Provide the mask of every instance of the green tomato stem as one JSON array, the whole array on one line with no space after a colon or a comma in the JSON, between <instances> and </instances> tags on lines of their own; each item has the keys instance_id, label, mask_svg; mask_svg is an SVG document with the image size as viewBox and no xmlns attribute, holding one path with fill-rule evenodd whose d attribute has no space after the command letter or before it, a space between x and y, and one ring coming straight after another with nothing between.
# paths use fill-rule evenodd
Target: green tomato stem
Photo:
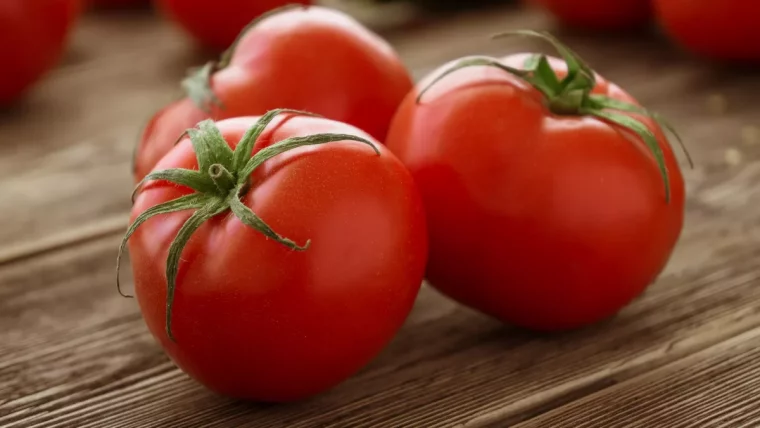
<instances>
[{"instance_id":1,"label":"green tomato stem","mask_svg":"<svg viewBox=\"0 0 760 428\"><path fill-rule=\"evenodd\" d=\"M197 128L186 131L191 141L199 166L199 170L173 169L151 172L136 189L134 197L142 191L142 183L153 180L163 180L192 189L194 193L151 207L138 215L125 234L120 245L117 257L116 282L119 293L128 298L121 290L119 279L120 261L128 241L135 231L149 219L158 215L187 210L195 210L179 230L169 249L166 264L167 295L166 310L166 333L171 340L176 341L172 329L172 315L177 276L182 252L195 231L212 217L229 211L244 224L273 240L275 244L283 245L295 251L306 251L311 242L300 245L276 232L240 200L250 185L250 175L262 164L273 157L299 147L342 141L354 141L369 145L378 156L379 151L372 142L364 138L348 134L317 134L299 137L291 137L268 146L252 156L252 151L254 144L266 127L278 114L289 113L315 116L309 113L286 109L271 110L259 119L244 135L234 151L230 147L213 121L207 120L198 124Z\"/></svg>"},{"instance_id":2,"label":"green tomato stem","mask_svg":"<svg viewBox=\"0 0 760 428\"><path fill-rule=\"evenodd\" d=\"M209 168L208 174L222 195L226 195L235 187L236 183L235 177L221 164L212 164Z\"/></svg>"},{"instance_id":3,"label":"green tomato stem","mask_svg":"<svg viewBox=\"0 0 760 428\"><path fill-rule=\"evenodd\" d=\"M654 133L644 122L626 113L636 113L650 118L675 136L692 167L693 163L689 154L675 130L659 115L639 106L602 95L591 94L596 85L595 73L577 54L549 34L530 30L521 30L496 35L494 38L521 36L538 38L551 44L558 52L567 65L567 75L561 81L544 54L533 54L524 62L522 70L505 65L495 58L487 57L472 57L464 58L445 70L419 91L417 102L421 102L423 95L433 86L450 74L464 68L478 66L493 67L517 77L530 84L543 95L546 107L552 113L559 116L592 116L612 126L619 127L640 137L654 157L663 180L666 204L670 202L671 195L670 176L663 152Z\"/></svg>"}]
</instances>

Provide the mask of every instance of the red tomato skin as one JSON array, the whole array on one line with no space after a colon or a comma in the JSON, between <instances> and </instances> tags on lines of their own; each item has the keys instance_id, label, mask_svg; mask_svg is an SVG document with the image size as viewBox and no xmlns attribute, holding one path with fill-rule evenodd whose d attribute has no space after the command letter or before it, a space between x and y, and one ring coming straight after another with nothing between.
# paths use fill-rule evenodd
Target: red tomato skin
<instances>
[{"instance_id":1,"label":"red tomato skin","mask_svg":"<svg viewBox=\"0 0 760 428\"><path fill-rule=\"evenodd\" d=\"M243 30L250 21L271 10L290 4L298 4L309 5L313 2L309 0L216 0L212 2L207 0L156 0L158 7L169 17L203 45L219 50L224 50L232 44L241 30Z\"/></svg>"},{"instance_id":2,"label":"red tomato skin","mask_svg":"<svg viewBox=\"0 0 760 428\"><path fill-rule=\"evenodd\" d=\"M268 402L297 400L324 391L356 372L381 350L401 326L410 311L423 278L427 253L427 240L424 209L413 179L401 162L380 144L381 157L358 142L341 142L293 150L268 161L254 173L254 186L242 201L278 232L302 244L311 238L311 246L305 252L294 252L242 224L233 215L220 215L205 224L193 235L181 258L173 315L173 331L177 343L170 341L165 332L166 281L164 271L168 248L189 211L149 219L132 237L129 244L138 302L150 331L178 366L212 390L232 397ZM332 131L369 137L354 127L321 118L293 117L284 120L276 119L258 141L254 151L287 137ZM148 208L186 193L185 189L159 182L149 184L136 200L132 217ZM189 141L185 138L156 167L198 168ZM217 123L226 140L235 144L257 118L236 118Z\"/></svg>"},{"instance_id":3,"label":"red tomato skin","mask_svg":"<svg viewBox=\"0 0 760 428\"><path fill-rule=\"evenodd\" d=\"M60 58L65 48L69 33L80 11L81 6L78 0L3 0L0 4L0 45L2 45L3 62L2 73L0 80L0 105L7 105L22 97Z\"/></svg>"},{"instance_id":4,"label":"red tomato skin","mask_svg":"<svg viewBox=\"0 0 760 428\"><path fill-rule=\"evenodd\" d=\"M720 60L760 62L760 39L757 28L757 22L760 15L760 2L753 0L702 0L698 1L676 0L655 0L654 4L658 20L670 36L687 49L695 53Z\"/></svg>"},{"instance_id":5,"label":"red tomato skin","mask_svg":"<svg viewBox=\"0 0 760 428\"><path fill-rule=\"evenodd\" d=\"M595 30L608 30L636 28L647 24L652 18L652 8L649 0L530 0L545 9L564 24L574 27Z\"/></svg>"},{"instance_id":6,"label":"red tomato skin","mask_svg":"<svg viewBox=\"0 0 760 428\"><path fill-rule=\"evenodd\" d=\"M390 45L343 13L320 7L289 11L264 19L242 39L229 66L215 74L212 79L213 90L224 104L224 109L214 108L210 116L215 120L248 115L259 115L276 108L290 108L309 111L326 117L353 125L367 132L380 142L384 141L388 127L397 107L413 86L411 77ZM141 180L172 147L181 133L209 115L201 111L188 99L184 99L162 109L143 133L136 153L135 164L135 181Z\"/></svg>"},{"instance_id":7,"label":"red tomato skin","mask_svg":"<svg viewBox=\"0 0 760 428\"><path fill-rule=\"evenodd\" d=\"M387 145L410 169L422 194L427 213L430 250L427 277L431 285L461 303L511 324L537 330L549 331L571 329L593 323L613 315L645 289L665 266L682 228L684 205L684 183L676 160L661 131L646 120L660 140L670 174L672 194L670 203L666 205L663 181L654 160L642 143L590 117L558 117L548 112L538 91L511 75L492 68L465 68L439 81L417 105L414 91L402 104L390 130ZM594 92L630 102L635 101L619 87L600 79ZM521 68L525 55L514 55L504 60L512 66ZM554 69L564 68L553 58Z\"/></svg>"}]
</instances>

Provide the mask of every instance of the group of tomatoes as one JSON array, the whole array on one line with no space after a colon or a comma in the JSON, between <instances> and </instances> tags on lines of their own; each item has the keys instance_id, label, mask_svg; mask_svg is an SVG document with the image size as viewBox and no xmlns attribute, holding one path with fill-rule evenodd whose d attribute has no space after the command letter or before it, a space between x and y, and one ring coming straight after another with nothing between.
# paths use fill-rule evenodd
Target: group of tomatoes
<instances>
[{"instance_id":1,"label":"group of tomatoes","mask_svg":"<svg viewBox=\"0 0 760 428\"><path fill-rule=\"evenodd\" d=\"M611 30L630 29L644 26L653 21L657 22L671 38L686 49L704 56L722 60L760 62L760 42L755 25L760 13L760 1L754 0L528 0L540 5L556 16L560 21L575 27L600 30Z\"/></svg>"},{"instance_id":2,"label":"group of tomatoes","mask_svg":"<svg viewBox=\"0 0 760 428\"><path fill-rule=\"evenodd\" d=\"M241 29L253 19L270 10L286 3L311 4L310 0L178 0L1 0L0 5L0 44L2 48L4 65L0 85L0 108L16 101L51 68L59 61L66 47L70 34L82 12L87 8L106 9L147 5L152 1L161 12L203 45L218 50L226 49L234 40Z\"/></svg>"},{"instance_id":3,"label":"group of tomatoes","mask_svg":"<svg viewBox=\"0 0 760 428\"><path fill-rule=\"evenodd\" d=\"M312 4L313 0L161 0L3 0L0 10L0 40L6 65L0 83L0 106L7 105L21 97L38 79L58 61L66 45L69 33L81 11L87 7L107 8L146 5L153 2L161 12L175 22L201 44L219 50L224 49L232 43L241 29L252 19L267 11L287 3ZM754 25L755 18L760 15L760 1L753 0L522 0L528 3L538 4L569 25L591 29L625 29L643 26L655 18L672 38L691 51L713 58L726 60L760 62L760 47ZM433 0L428 3L441 3Z\"/></svg>"},{"instance_id":4,"label":"group of tomatoes","mask_svg":"<svg viewBox=\"0 0 760 428\"><path fill-rule=\"evenodd\" d=\"M161 109L146 126L134 155L135 194L130 226L118 254L129 248L137 300L150 331L180 368L213 390L235 397L270 402L298 400L331 388L367 364L398 332L411 310L423 280L452 299L507 323L542 332L582 327L613 315L645 289L663 269L681 232L684 212L684 184L679 165L657 117L642 107L621 88L597 75L575 53L548 34L526 31L501 35L539 38L555 46L561 58L523 53L502 58L472 56L450 62L415 84L393 47L345 13L323 7L294 5L273 11L249 25L220 59L197 68L183 83L187 96Z\"/></svg>"},{"instance_id":5,"label":"group of tomatoes","mask_svg":"<svg viewBox=\"0 0 760 428\"><path fill-rule=\"evenodd\" d=\"M146 126L134 155L135 193L130 225L118 254L129 248L137 300L149 330L179 367L211 389L233 397L272 402L302 399L333 387L367 364L398 332L412 308L423 280L458 302L507 323L542 332L579 328L613 315L643 291L663 269L680 234L684 215L684 184L678 161L661 127L662 119L639 105L627 92L593 72L574 52L549 35L525 30L500 36L538 38L556 47L559 58L525 52L503 58L472 56L449 62L415 84L391 45L346 14L319 6L290 5L257 18L239 34L204 35L202 31L219 27L215 9L229 2L221 0L180 21L210 45L231 45L218 60L195 69L182 83L187 96L161 109ZM0 29L19 32L38 45L6 44L12 59L5 68L0 102L19 95L3 85L29 81L57 56L69 21L79 12L71 0L17 0L2 7L28 18ZM201 4L185 0L157 0L180 16L179 5ZM276 7L275 0L243 3Z\"/></svg>"}]
</instances>

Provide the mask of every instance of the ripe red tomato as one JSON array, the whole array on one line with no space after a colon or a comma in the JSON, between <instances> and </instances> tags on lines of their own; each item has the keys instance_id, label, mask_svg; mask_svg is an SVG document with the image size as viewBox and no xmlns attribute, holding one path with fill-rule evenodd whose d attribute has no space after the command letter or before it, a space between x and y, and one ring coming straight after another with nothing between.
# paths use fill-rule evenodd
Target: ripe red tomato
<instances>
[{"instance_id":1,"label":"ripe red tomato","mask_svg":"<svg viewBox=\"0 0 760 428\"><path fill-rule=\"evenodd\" d=\"M249 115L260 115L271 109L285 107L311 111L358 127L382 142L397 106L413 86L410 76L391 47L380 38L343 13L320 7L293 9L276 14L262 20L246 33L234 50L229 63L211 75L210 85L214 93L204 92L204 80L201 73L188 82L192 97L185 98L166 107L153 118L145 130L135 156L135 176L138 181L170 150L181 133L205 118L219 119ZM221 103L211 102L214 95Z\"/></svg>"},{"instance_id":2,"label":"ripe red tomato","mask_svg":"<svg viewBox=\"0 0 760 428\"><path fill-rule=\"evenodd\" d=\"M79 0L3 0L0 4L0 43L3 57L2 76L0 80L0 105L7 105L21 97L47 71L56 64L65 48L68 35L80 10Z\"/></svg>"},{"instance_id":3,"label":"ripe red tomato","mask_svg":"<svg viewBox=\"0 0 760 428\"><path fill-rule=\"evenodd\" d=\"M595 81L573 72L574 91L566 92L560 87L568 82L552 81L554 74L566 76L565 63L552 58L542 71L531 74L545 76L540 82L561 95L549 98L530 83L494 66L470 66L443 77L416 103L417 91L410 94L400 107L385 144L409 167L420 189L427 212L430 251L427 277L432 285L457 301L512 324L539 330L559 330L582 326L612 315L643 291L663 269L681 231L684 207L684 183L676 158L658 126L645 116L599 108L600 103L639 108L634 99L618 86L596 75ZM589 113L592 109L624 123L635 121L653 132L643 141L636 133ZM501 63L524 69L526 54L504 58ZM645 140L661 150L664 162L659 164ZM436 71L419 85L425 88L442 70Z\"/></svg>"},{"instance_id":4,"label":"ripe red tomato","mask_svg":"<svg viewBox=\"0 0 760 428\"><path fill-rule=\"evenodd\" d=\"M222 171L211 163L225 164L223 150L200 148L223 137L233 149L259 118L247 117L218 121L219 137L203 121L192 142L186 137L157 165L156 169L181 168L195 170L181 183L192 183L210 196L192 210L184 209L159 215L141 224L129 241L137 300L150 331L180 368L208 387L226 395L259 401L276 402L303 398L331 387L357 371L382 349L400 327L410 311L421 284L426 261L427 243L424 208L410 173L393 154L362 131L345 124L321 118L285 115L275 120L255 142L254 157L242 155L242 161L256 160L284 140L327 133L339 135L319 141L339 141L322 145L292 149L264 162L249 177L240 168L226 167L232 174L230 184L200 173L196 153L212 153L200 162L202 171ZM157 206L193 193L189 188L158 179L147 183L137 195L131 220ZM171 253L172 243L181 231L193 212L219 213L201 224L182 251ZM172 310L167 312L167 281L171 284L170 253L178 264ZM250 209L272 228L256 226L254 217L241 222L241 212ZM223 204L204 211L213 202ZM169 327L175 340L166 335ZM261 231L272 230L266 237Z\"/></svg>"},{"instance_id":5,"label":"ripe red tomato","mask_svg":"<svg viewBox=\"0 0 760 428\"><path fill-rule=\"evenodd\" d=\"M535 3L543 7L563 23L575 27L596 30L628 29L645 25L652 19L652 13L650 0L531 0Z\"/></svg>"},{"instance_id":6,"label":"ripe red tomato","mask_svg":"<svg viewBox=\"0 0 760 428\"><path fill-rule=\"evenodd\" d=\"M680 0L655 0L654 4L659 22L674 39L688 49L699 54L723 60L760 61L760 36L758 36L757 21L760 16L760 3L756 0L702 0L698 1Z\"/></svg>"},{"instance_id":7,"label":"ripe red tomato","mask_svg":"<svg viewBox=\"0 0 760 428\"><path fill-rule=\"evenodd\" d=\"M246 26L250 21L271 10L290 4L300 4L307 5L311 4L312 0L228 0L156 0L157 4L161 10L186 31L202 44L220 50L228 48L235 40L237 36Z\"/></svg>"}]
</instances>

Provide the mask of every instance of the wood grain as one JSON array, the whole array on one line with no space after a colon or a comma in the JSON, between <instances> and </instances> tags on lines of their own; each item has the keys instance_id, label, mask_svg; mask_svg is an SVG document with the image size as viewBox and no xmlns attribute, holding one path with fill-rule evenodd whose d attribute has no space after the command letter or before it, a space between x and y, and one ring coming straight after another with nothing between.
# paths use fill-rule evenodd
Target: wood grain
<instances>
[{"instance_id":1,"label":"wood grain","mask_svg":"<svg viewBox=\"0 0 760 428\"><path fill-rule=\"evenodd\" d=\"M4 223L0 231L0 262L60 245L124 227L126 220L120 221L130 206L129 196L131 187L130 166L132 150L143 125L158 108L179 95L178 78L189 64L198 61L198 56L169 26L161 25L149 14L136 12L125 15L86 17L76 33L68 56L62 65L48 75L26 100L12 110L0 113L0 192L3 196L0 207Z\"/></svg>"},{"instance_id":2,"label":"wood grain","mask_svg":"<svg viewBox=\"0 0 760 428\"><path fill-rule=\"evenodd\" d=\"M285 406L264 406L233 402L210 393L174 369L148 335L132 300L119 299L113 288L113 264L117 239L108 237L0 267L0 385L0 425L9 427L118 426L150 427L169 426L341 427L402 426L446 427L460 425L475 427L517 422L691 354L760 325L760 240L746 237L760 209L760 192L748 192L752 217L742 208L727 209L718 216L706 215L701 227L687 229L670 271L638 301L614 319L591 328L563 335L537 335L509 328L457 306L431 290L425 289L407 325L383 354L366 369L336 389L305 403ZM722 181L704 184L707 190L731 185L740 190L760 179L758 164L752 163L712 175ZM688 256L708 250L708 259ZM698 203L689 214L703 210ZM677 262L681 256L692 262Z\"/></svg>"},{"instance_id":3,"label":"wood grain","mask_svg":"<svg viewBox=\"0 0 760 428\"><path fill-rule=\"evenodd\" d=\"M680 428L698 427L703 428L752 428L760 426L760 403L757 392L760 388L760 330L756 329L628 382L622 383L564 406L513 428L533 428L554 427L591 428L595 427L618 428L637 426Z\"/></svg>"},{"instance_id":4,"label":"wood grain","mask_svg":"<svg viewBox=\"0 0 760 428\"><path fill-rule=\"evenodd\" d=\"M201 59L176 32L148 14L85 18L69 58L20 108L0 114L0 191L4 226L0 230L0 426L7 427L403 427L501 427L524 422L527 426L573 426L584 421L584 409L593 408L599 420L615 427L617 409L629 416L641 411L652 424L703 420L718 426L748 425L758 410L744 388L731 397L731 383L739 376L753 386L760 309L760 142L746 136L748 127L760 125L760 107L752 99L760 90L757 72L728 70L698 62L666 46L653 35L613 36L600 40L565 32L560 34L605 76L628 88L644 104L667 115L683 135L698 166L685 172L688 184L687 220L681 241L662 279L617 317L593 327L561 335L539 335L510 328L458 306L425 287L410 318L400 334L370 366L334 390L306 402L284 406L264 406L231 401L208 392L175 369L147 333L134 301L119 298L114 289L114 263L119 231L125 226L131 187L129 159L139 128L155 109L178 94L174 83L186 66ZM435 22L422 22L386 33L418 77L445 61L467 54L495 54L540 47L522 39L491 43L488 34L519 27L549 28L543 15L508 8L459 15ZM698 403L713 392L718 399L708 407ZM675 393L666 380L681 386Z\"/></svg>"}]
</instances>

